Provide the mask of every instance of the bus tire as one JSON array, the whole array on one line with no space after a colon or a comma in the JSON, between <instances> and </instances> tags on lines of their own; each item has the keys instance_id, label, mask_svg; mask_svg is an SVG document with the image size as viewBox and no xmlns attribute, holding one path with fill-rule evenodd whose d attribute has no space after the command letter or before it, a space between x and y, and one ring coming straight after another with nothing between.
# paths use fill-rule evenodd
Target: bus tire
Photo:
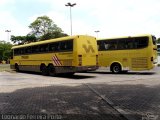
<instances>
[{"instance_id":1,"label":"bus tire","mask_svg":"<svg viewBox=\"0 0 160 120\"><path fill-rule=\"evenodd\" d=\"M55 76L57 75L56 72L55 68L51 63L48 67L49 75L54 77Z\"/></svg>"},{"instance_id":2,"label":"bus tire","mask_svg":"<svg viewBox=\"0 0 160 120\"><path fill-rule=\"evenodd\" d=\"M20 71L19 68L18 64L15 64L15 68L16 72L19 72Z\"/></svg>"},{"instance_id":3,"label":"bus tire","mask_svg":"<svg viewBox=\"0 0 160 120\"><path fill-rule=\"evenodd\" d=\"M111 69L112 73L117 74L117 73L121 73L122 69L121 65L119 63L115 63L111 65Z\"/></svg>"},{"instance_id":4,"label":"bus tire","mask_svg":"<svg viewBox=\"0 0 160 120\"><path fill-rule=\"evenodd\" d=\"M46 66L47 65L42 65L41 67L41 71L42 75L47 76L48 74L48 70Z\"/></svg>"}]
</instances>

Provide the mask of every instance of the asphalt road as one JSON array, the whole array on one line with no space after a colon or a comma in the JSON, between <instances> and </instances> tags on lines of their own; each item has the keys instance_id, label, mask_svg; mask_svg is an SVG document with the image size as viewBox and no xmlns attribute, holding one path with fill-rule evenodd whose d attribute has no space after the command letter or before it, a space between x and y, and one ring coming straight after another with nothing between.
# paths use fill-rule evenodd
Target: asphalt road
<instances>
[{"instance_id":1,"label":"asphalt road","mask_svg":"<svg viewBox=\"0 0 160 120\"><path fill-rule=\"evenodd\" d=\"M10 117L20 117L26 119L39 119L43 117L43 119L61 119L69 120L71 119L88 120L92 119L97 120L125 120L129 119L142 120L148 120L152 119L155 120L159 120L160 118L160 68L158 68L153 72L132 72L120 74L112 74L109 72L105 72L105 70L101 69L97 71L88 73L77 73L71 77L62 76L56 77L43 76L37 73L28 73L4 72L0 72L0 109L1 119L6 119Z\"/></svg>"}]
</instances>

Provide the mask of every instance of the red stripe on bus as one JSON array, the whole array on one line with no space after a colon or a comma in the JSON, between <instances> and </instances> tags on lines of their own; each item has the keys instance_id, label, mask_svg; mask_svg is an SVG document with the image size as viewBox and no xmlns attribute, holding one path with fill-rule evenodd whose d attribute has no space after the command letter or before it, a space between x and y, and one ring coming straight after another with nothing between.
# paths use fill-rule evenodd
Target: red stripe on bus
<instances>
[{"instance_id":1,"label":"red stripe on bus","mask_svg":"<svg viewBox=\"0 0 160 120\"><path fill-rule=\"evenodd\" d=\"M53 63L56 67L58 65L54 57L55 56L52 57Z\"/></svg>"},{"instance_id":2,"label":"red stripe on bus","mask_svg":"<svg viewBox=\"0 0 160 120\"><path fill-rule=\"evenodd\" d=\"M52 58L52 59L56 65L57 66L62 66L61 62L60 61L56 55L55 54Z\"/></svg>"},{"instance_id":3,"label":"red stripe on bus","mask_svg":"<svg viewBox=\"0 0 160 120\"><path fill-rule=\"evenodd\" d=\"M61 65L62 67L62 64L56 55L55 53L55 56L60 66Z\"/></svg>"}]
</instances>

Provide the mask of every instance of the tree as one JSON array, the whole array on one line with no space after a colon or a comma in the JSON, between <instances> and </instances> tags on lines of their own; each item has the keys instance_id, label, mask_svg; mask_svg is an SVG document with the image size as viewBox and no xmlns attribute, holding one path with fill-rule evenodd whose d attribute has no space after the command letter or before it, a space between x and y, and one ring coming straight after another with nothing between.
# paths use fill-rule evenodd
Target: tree
<instances>
[{"instance_id":1,"label":"tree","mask_svg":"<svg viewBox=\"0 0 160 120\"><path fill-rule=\"evenodd\" d=\"M40 16L42 17L38 17L35 21L30 24L29 28L33 29L32 30L32 31L31 33L35 35L39 40L43 40L59 37L65 36L68 34L64 34L61 28L60 28L55 24L54 23L48 16ZM57 35L58 32L58 37Z\"/></svg>"},{"instance_id":2,"label":"tree","mask_svg":"<svg viewBox=\"0 0 160 120\"><path fill-rule=\"evenodd\" d=\"M160 38L158 38L157 41L157 43L160 43Z\"/></svg>"},{"instance_id":3,"label":"tree","mask_svg":"<svg viewBox=\"0 0 160 120\"><path fill-rule=\"evenodd\" d=\"M37 37L36 39L35 35L32 34L32 35L29 34L25 36L16 36L12 35L11 37L11 41L14 43L22 44L27 43L33 42L37 41Z\"/></svg>"},{"instance_id":4,"label":"tree","mask_svg":"<svg viewBox=\"0 0 160 120\"><path fill-rule=\"evenodd\" d=\"M20 44L25 42L25 36L17 36L11 35L11 40L13 43L17 43Z\"/></svg>"},{"instance_id":5,"label":"tree","mask_svg":"<svg viewBox=\"0 0 160 120\"><path fill-rule=\"evenodd\" d=\"M36 36L33 34L27 34L27 36L25 38L25 42L29 42L28 43L32 42L36 42L37 40Z\"/></svg>"},{"instance_id":6,"label":"tree","mask_svg":"<svg viewBox=\"0 0 160 120\"><path fill-rule=\"evenodd\" d=\"M67 34L59 32L54 32L52 33L48 33L42 36L41 36L40 40L46 40L54 38L64 37L65 36L69 36Z\"/></svg>"},{"instance_id":7,"label":"tree","mask_svg":"<svg viewBox=\"0 0 160 120\"><path fill-rule=\"evenodd\" d=\"M11 50L12 44L8 43L10 42L0 41L0 61L5 60L6 61L10 58L11 54Z\"/></svg>"},{"instance_id":8,"label":"tree","mask_svg":"<svg viewBox=\"0 0 160 120\"><path fill-rule=\"evenodd\" d=\"M60 28L55 24L54 23L48 16L43 16L39 17L33 22L29 25L29 29L30 28L33 30L25 36L17 36L11 35L11 41L14 43L19 44L23 44L27 43L34 42L41 40L45 40L61 37L68 36L67 34L63 33L62 29Z\"/></svg>"}]
</instances>

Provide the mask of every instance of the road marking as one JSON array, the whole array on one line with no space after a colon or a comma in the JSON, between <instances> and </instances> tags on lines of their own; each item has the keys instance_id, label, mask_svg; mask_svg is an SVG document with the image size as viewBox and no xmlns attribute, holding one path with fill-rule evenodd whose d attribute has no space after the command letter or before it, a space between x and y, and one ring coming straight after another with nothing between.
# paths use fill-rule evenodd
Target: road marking
<instances>
[{"instance_id":1,"label":"road marking","mask_svg":"<svg viewBox=\"0 0 160 120\"><path fill-rule=\"evenodd\" d=\"M101 100L103 100L108 104L115 110L119 113L125 118L128 120L137 120L129 115L132 115L130 113L125 111L118 106L116 105L110 100L104 96L102 95L97 91L89 85L87 84L82 84L86 86L97 95L101 98L103 99Z\"/></svg>"}]
</instances>

